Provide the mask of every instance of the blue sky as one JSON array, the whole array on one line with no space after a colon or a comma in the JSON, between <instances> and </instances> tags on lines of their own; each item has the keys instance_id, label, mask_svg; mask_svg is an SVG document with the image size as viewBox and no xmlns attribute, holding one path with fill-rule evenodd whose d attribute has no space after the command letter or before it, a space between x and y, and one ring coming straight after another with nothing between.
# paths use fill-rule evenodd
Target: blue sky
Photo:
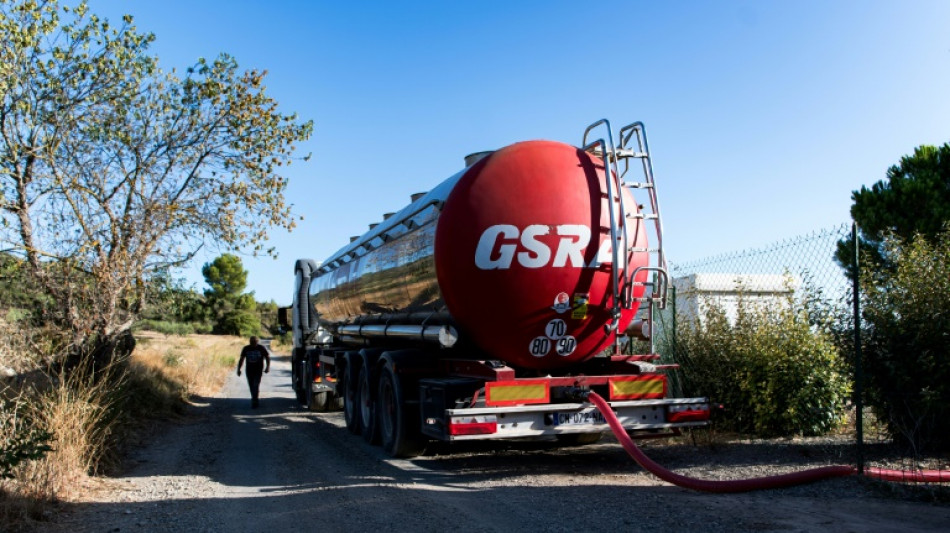
<instances>
[{"instance_id":1,"label":"blue sky","mask_svg":"<svg viewBox=\"0 0 950 533\"><path fill-rule=\"evenodd\" d=\"M289 167L288 199L304 219L293 233L274 231L270 243L279 253L279 259L243 257L257 299L291 302L293 262L302 256L322 260L387 213L405 206L411 193L425 191L462 168L463 155L530 139L550 139L578 144L585 126L603 117L619 126L641 119L649 132L669 259L680 263L772 242L849 221L850 191L884 178L885 170L918 145L950 142L950 1L684 1L678 2L598 1L369 2L210 0L117 1L90 0L91 11L118 21L122 13L131 13L139 30L157 34L153 49L163 68L183 70L198 58L229 52L242 67L268 70L268 91L284 110L315 121L314 135L299 151L314 158ZM214 249L181 274L203 290L200 266L222 250Z\"/></svg>"}]
</instances>

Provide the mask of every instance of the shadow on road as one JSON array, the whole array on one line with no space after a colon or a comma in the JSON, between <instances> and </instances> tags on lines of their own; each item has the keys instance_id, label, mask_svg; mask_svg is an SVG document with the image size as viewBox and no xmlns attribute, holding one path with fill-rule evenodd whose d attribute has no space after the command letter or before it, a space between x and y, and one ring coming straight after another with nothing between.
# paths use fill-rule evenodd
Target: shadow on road
<instances>
[{"instance_id":1,"label":"shadow on road","mask_svg":"<svg viewBox=\"0 0 950 533\"><path fill-rule=\"evenodd\" d=\"M643 529L644 524L674 524L701 531L785 529L801 517L799 511L780 512L772 509L776 494L794 503L792 507L813 509L830 489L853 497L867 496L867 489L853 479L838 479L813 486L729 497L697 493L669 486L642 472L609 436L603 444L562 449L552 443L502 442L431 446L430 454L410 460L395 460L346 430L341 413L310 413L296 402L291 389L288 357L277 356L263 381L260 407L252 410L245 379L231 376L219 397L197 398L188 422L178 425L157 425L148 445L134 455L128 472L111 480L116 489L93 502L66 504L63 522L46 527L51 531L122 531L133 530L198 531L253 531L318 529L331 531L374 530L443 531L463 524L483 531L566 530L571 523L589 529ZM709 446L647 444L647 453L660 463L678 470L722 473L750 467L749 459L797 466L834 462L846 453L845 444L817 445L732 444ZM938 509L933 522L942 525L950 515L948 509ZM601 512L600 508L620 506L621 511ZM811 514L828 520L819 510ZM737 513L737 500L744 510Z\"/></svg>"}]
</instances>

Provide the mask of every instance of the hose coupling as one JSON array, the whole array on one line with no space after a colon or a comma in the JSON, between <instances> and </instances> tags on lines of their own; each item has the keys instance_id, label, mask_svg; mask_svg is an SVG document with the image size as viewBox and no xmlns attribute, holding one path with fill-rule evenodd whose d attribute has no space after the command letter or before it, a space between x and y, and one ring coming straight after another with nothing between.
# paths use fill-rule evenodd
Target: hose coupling
<instances>
[{"instance_id":1,"label":"hose coupling","mask_svg":"<svg viewBox=\"0 0 950 533\"><path fill-rule=\"evenodd\" d=\"M574 400L587 401L588 398L591 392L589 388L581 387L572 387L568 389L567 388L566 393L567 397Z\"/></svg>"}]
</instances>

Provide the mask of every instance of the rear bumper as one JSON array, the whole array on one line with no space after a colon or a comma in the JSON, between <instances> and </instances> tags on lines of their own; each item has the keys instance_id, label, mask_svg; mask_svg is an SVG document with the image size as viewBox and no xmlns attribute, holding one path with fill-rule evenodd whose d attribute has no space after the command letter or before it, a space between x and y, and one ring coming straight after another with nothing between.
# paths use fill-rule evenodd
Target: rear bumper
<instances>
[{"instance_id":1,"label":"rear bumper","mask_svg":"<svg viewBox=\"0 0 950 533\"><path fill-rule=\"evenodd\" d=\"M445 419L427 418L423 421L423 433L442 440L455 441L541 437L571 434L600 433L610 430L599 411L587 402L501 407L480 407L445 410ZM640 400L609 402L625 429L631 432L660 432L691 427L701 427L708 424L708 400L704 398Z\"/></svg>"}]
</instances>

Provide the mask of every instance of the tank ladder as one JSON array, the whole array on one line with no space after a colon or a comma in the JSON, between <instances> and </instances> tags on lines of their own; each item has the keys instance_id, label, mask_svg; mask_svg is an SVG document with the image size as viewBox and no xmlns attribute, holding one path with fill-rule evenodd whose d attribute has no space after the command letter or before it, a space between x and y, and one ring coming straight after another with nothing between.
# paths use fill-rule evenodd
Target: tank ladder
<instances>
[{"instance_id":1,"label":"tank ladder","mask_svg":"<svg viewBox=\"0 0 950 533\"><path fill-rule=\"evenodd\" d=\"M635 122L620 129L618 137L619 146L614 144L614 136L608 120L602 119L588 126L584 133L582 148L601 160L604 165L608 204L613 267L611 271L611 288L614 296L611 306L611 321L605 327L606 333L617 329L622 308L630 309L634 303L633 288L638 285L646 286L645 295L635 300L646 306L651 352L655 352L654 339L654 308L665 309L669 273L663 248L663 230L645 127L642 122ZM642 248L628 242L628 234L636 235L639 224L644 224L648 243L655 243L653 247ZM628 259L630 253L649 253L648 265L629 272ZM636 159L641 161L642 177L639 181L624 181ZM631 208L627 207L621 190L626 187L638 205ZM652 278L644 282L634 281L644 271L652 273ZM588 141L594 130L605 132L605 136ZM615 342L615 354L620 352L619 333ZM633 231L628 232L629 225L634 225Z\"/></svg>"}]
</instances>

